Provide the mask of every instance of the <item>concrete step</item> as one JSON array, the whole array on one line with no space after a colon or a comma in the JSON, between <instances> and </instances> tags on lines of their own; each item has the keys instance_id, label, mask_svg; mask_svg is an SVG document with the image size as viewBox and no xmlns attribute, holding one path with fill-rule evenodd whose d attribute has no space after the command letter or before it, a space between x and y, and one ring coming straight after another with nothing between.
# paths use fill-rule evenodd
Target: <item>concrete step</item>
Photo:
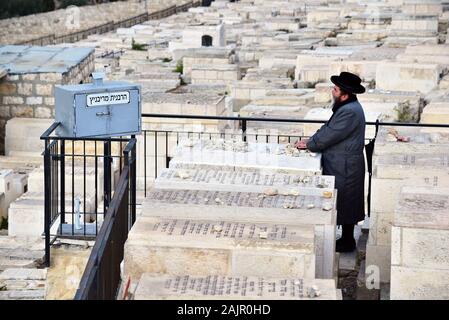
<instances>
[{"instance_id":1,"label":"concrete step","mask_svg":"<svg viewBox=\"0 0 449 320\"><path fill-rule=\"evenodd\" d=\"M15 290L9 291L0 291L0 300L44 300L45 298L45 290Z\"/></svg>"},{"instance_id":2,"label":"concrete step","mask_svg":"<svg viewBox=\"0 0 449 320\"><path fill-rule=\"evenodd\" d=\"M45 280L47 275L47 269L25 268L9 268L0 273L0 281L11 280Z\"/></svg>"},{"instance_id":3,"label":"concrete step","mask_svg":"<svg viewBox=\"0 0 449 320\"><path fill-rule=\"evenodd\" d=\"M0 273L0 300L41 300L45 299L46 289L46 285L47 269L25 268L9 268Z\"/></svg>"},{"instance_id":4,"label":"concrete step","mask_svg":"<svg viewBox=\"0 0 449 320\"><path fill-rule=\"evenodd\" d=\"M37 267L38 265L35 260L23 259L12 259L1 257L0 258L0 271L3 271L10 268L30 268Z\"/></svg>"},{"instance_id":5,"label":"concrete step","mask_svg":"<svg viewBox=\"0 0 449 320\"><path fill-rule=\"evenodd\" d=\"M27 266L32 263L37 265L42 262L45 254L44 247L44 243L42 239L36 238L17 237L7 236L0 236L0 270L2 270L2 266L6 266L10 265L12 267L18 266L22 267Z\"/></svg>"},{"instance_id":6,"label":"concrete step","mask_svg":"<svg viewBox=\"0 0 449 320\"><path fill-rule=\"evenodd\" d=\"M7 259L20 260L27 260L38 261L38 262L43 259L44 255L44 251L34 251L28 250L25 248L0 248L0 257Z\"/></svg>"},{"instance_id":7,"label":"concrete step","mask_svg":"<svg viewBox=\"0 0 449 320\"><path fill-rule=\"evenodd\" d=\"M45 289L46 281L44 280L2 280L2 282L5 291L29 290L43 290Z\"/></svg>"}]
</instances>

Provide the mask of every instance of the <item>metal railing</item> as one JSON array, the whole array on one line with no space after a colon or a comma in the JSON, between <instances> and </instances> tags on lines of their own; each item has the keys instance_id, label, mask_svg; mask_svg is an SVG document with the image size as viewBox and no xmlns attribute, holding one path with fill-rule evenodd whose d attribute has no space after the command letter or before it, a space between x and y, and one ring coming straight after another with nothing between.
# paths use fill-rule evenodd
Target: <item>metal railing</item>
<instances>
[{"instance_id":1,"label":"metal railing","mask_svg":"<svg viewBox=\"0 0 449 320\"><path fill-rule=\"evenodd\" d=\"M125 158L124 156L125 163L113 198L108 209L104 222L91 253L75 296L75 300L112 300L116 298L120 282L120 265L124 256L124 246L129 231L134 223L136 218L135 205L135 160L136 140L132 138L124 150Z\"/></svg>"},{"instance_id":2,"label":"metal railing","mask_svg":"<svg viewBox=\"0 0 449 320\"><path fill-rule=\"evenodd\" d=\"M79 138L51 136L60 123L54 123L40 138L45 141L44 158L44 181L45 203L44 225L45 245L45 265L50 266L50 246L58 238L66 238L91 240L95 239L105 220L112 197L115 193L117 181L129 159L128 154L124 153L129 145L133 146L132 176L130 188L134 195L130 203L134 206L131 212L135 212L135 138Z\"/></svg>"},{"instance_id":3,"label":"metal railing","mask_svg":"<svg viewBox=\"0 0 449 320\"><path fill-rule=\"evenodd\" d=\"M143 154L143 168L140 170L143 175L143 182L140 183L146 197L149 184L147 180L150 176L153 179L157 178L161 169L168 168L172 155L172 151L178 144L182 137L190 138L195 137L202 139L225 138L223 139L240 137L244 141L251 140L255 142L291 143L297 140L308 138L308 136L289 134L270 134L248 133L248 123L252 122L261 123L300 124L322 124L326 122L322 120L291 119L281 118L266 118L222 116L186 115L164 114L155 114L143 113L142 118L169 119L179 119L196 121L201 120L222 122L226 121L237 122L239 132L230 133L222 132L201 132L187 131L165 130L142 130L143 140L143 150L138 154ZM413 123L383 122L378 121L374 122L366 122L366 126L375 126L375 133L373 137L365 139L366 144L365 148L368 176L367 213L370 217L371 205L371 181L373 170L372 160L378 129L383 126L394 127L419 127L442 128L449 128L449 124L427 124ZM161 140L164 146L160 148ZM154 149L150 151L148 145ZM163 161L158 161L161 157Z\"/></svg>"}]
</instances>

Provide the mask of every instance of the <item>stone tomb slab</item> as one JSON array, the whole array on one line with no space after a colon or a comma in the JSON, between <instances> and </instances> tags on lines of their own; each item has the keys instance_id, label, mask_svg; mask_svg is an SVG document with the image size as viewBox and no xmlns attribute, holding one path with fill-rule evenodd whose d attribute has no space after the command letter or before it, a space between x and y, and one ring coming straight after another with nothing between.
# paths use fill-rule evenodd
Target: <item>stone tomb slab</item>
<instances>
[{"instance_id":1,"label":"stone tomb slab","mask_svg":"<svg viewBox=\"0 0 449 320\"><path fill-rule=\"evenodd\" d=\"M392 135L387 132L392 128L390 127L380 127L376 140L375 155L388 154L401 154L414 153L437 154L446 153L449 149L449 136L447 133L427 132L428 128L410 128L404 127L394 128L398 131L399 135L405 136L410 138L410 142L398 142Z\"/></svg>"},{"instance_id":2,"label":"stone tomb slab","mask_svg":"<svg viewBox=\"0 0 449 320\"><path fill-rule=\"evenodd\" d=\"M8 232L9 236L33 236L40 237L44 230L44 214L45 210L44 203L44 193L40 192L27 192L11 204L8 211L9 223ZM74 195L81 199L81 225L83 225L84 218L89 219L95 210L95 196L86 193L86 203L84 204L84 197L81 195ZM65 208L66 212L66 223L72 223L72 200L71 195L67 195L65 199L66 204ZM83 215L84 205L89 214Z\"/></svg>"},{"instance_id":3,"label":"stone tomb slab","mask_svg":"<svg viewBox=\"0 0 449 320\"><path fill-rule=\"evenodd\" d=\"M449 187L449 153L442 154L442 153L427 154L419 153L408 153L402 154L379 155L374 157L374 174L372 190L373 204L373 210L380 212L393 212L401 187L408 185L435 187Z\"/></svg>"},{"instance_id":4,"label":"stone tomb slab","mask_svg":"<svg viewBox=\"0 0 449 320\"><path fill-rule=\"evenodd\" d=\"M336 190L334 190L332 198L326 198L318 196L292 195L282 195L268 196L258 193L228 192L197 190L177 190L167 189L150 191L142 206L142 217L158 217L184 219L203 219L221 221L257 222L296 225L314 225L316 237L315 250L317 262L317 278L332 278L335 252L336 212Z\"/></svg>"},{"instance_id":5,"label":"stone tomb slab","mask_svg":"<svg viewBox=\"0 0 449 320\"><path fill-rule=\"evenodd\" d=\"M262 174L258 172L226 171L227 170L200 169L186 170L169 168L163 170L155 182L155 188L160 189L212 190L232 192L254 192L263 193L269 190L277 191L280 194L296 194L321 196L326 192L333 192L335 185L335 176L310 176L303 174L294 175L292 174L272 173Z\"/></svg>"},{"instance_id":6,"label":"stone tomb slab","mask_svg":"<svg viewBox=\"0 0 449 320\"><path fill-rule=\"evenodd\" d=\"M436 187L438 188L406 186L401 189L401 192L394 216L394 225L399 227L418 228L442 230L449 230L449 188Z\"/></svg>"},{"instance_id":7,"label":"stone tomb slab","mask_svg":"<svg viewBox=\"0 0 449 320\"><path fill-rule=\"evenodd\" d=\"M308 173L317 175L321 175L321 153L295 153L296 156L285 154L284 150L287 145L264 143L253 143L235 142L222 140L212 141L208 140L206 141L193 141L182 142L175 156L170 162L170 168L184 168L188 169L211 168L241 171L269 171L285 173Z\"/></svg>"},{"instance_id":8,"label":"stone tomb slab","mask_svg":"<svg viewBox=\"0 0 449 320\"><path fill-rule=\"evenodd\" d=\"M188 274L193 276L210 275L290 277L315 278L314 230L313 226L291 226L276 224L268 224L203 220L173 219L140 217L130 232L125 248L125 274L135 281L140 278L143 273L159 273L175 275L183 275Z\"/></svg>"},{"instance_id":9,"label":"stone tomb slab","mask_svg":"<svg viewBox=\"0 0 449 320\"><path fill-rule=\"evenodd\" d=\"M319 300L340 300L340 290L336 288L334 280L328 279L315 279L315 280L283 278L241 277L216 276L194 277L186 275L182 276L159 276L148 274L144 274L140 280L136 290L134 298L137 300L190 300L194 299L215 300L307 300L321 299ZM307 293L311 290L313 291L312 287L320 291L320 296L311 298Z\"/></svg>"},{"instance_id":10,"label":"stone tomb slab","mask_svg":"<svg viewBox=\"0 0 449 320\"><path fill-rule=\"evenodd\" d=\"M394 223L392 229L391 262L391 299L447 299L449 286L449 197L449 188L404 187L401 192L399 202L394 214Z\"/></svg>"},{"instance_id":11,"label":"stone tomb slab","mask_svg":"<svg viewBox=\"0 0 449 320\"><path fill-rule=\"evenodd\" d=\"M434 154L410 153L404 154L386 154L374 156L374 175L372 183L372 209L370 221L369 244L367 251L367 262L381 266L381 282L389 281L390 271L390 262L389 264L392 236L392 225L394 221L394 212L401 195L401 188L405 186L419 186L429 189L437 188L442 189L449 187L449 154ZM437 220L433 217L428 217L423 220L430 224ZM418 220L419 215L415 215L413 211L409 213ZM429 207L432 207L433 203L429 203Z\"/></svg>"}]
</instances>

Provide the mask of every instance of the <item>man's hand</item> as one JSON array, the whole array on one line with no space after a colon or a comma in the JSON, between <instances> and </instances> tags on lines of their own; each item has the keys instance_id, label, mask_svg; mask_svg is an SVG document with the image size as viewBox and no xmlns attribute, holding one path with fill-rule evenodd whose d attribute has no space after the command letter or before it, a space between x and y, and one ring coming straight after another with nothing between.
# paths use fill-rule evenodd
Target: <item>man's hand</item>
<instances>
[{"instance_id":1,"label":"man's hand","mask_svg":"<svg viewBox=\"0 0 449 320\"><path fill-rule=\"evenodd\" d=\"M307 147L307 145L308 139L302 139L304 140L299 140L296 142L295 142L294 146L299 149L306 149Z\"/></svg>"}]
</instances>

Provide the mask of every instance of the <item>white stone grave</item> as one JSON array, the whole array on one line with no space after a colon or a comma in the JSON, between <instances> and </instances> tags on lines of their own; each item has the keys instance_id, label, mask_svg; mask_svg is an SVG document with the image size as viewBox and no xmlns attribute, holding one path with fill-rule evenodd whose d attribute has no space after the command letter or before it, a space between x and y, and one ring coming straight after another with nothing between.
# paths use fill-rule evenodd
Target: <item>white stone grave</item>
<instances>
[{"instance_id":1,"label":"white stone grave","mask_svg":"<svg viewBox=\"0 0 449 320\"><path fill-rule=\"evenodd\" d=\"M204 220L178 219L139 217L132 229L125 244L124 265L124 273L126 278L130 277L132 282L137 282L143 273L156 273L160 274L201 276L208 275L294 277L315 279L314 226L290 226L278 224L269 224Z\"/></svg>"},{"instance_id":2,"label":"white stone grave","mask_svg":"<svg viewBox=\"0 0 449 320\"><path fill-rule=\"evenodd\" d=\"M259 277L238 277L216 276L196 277L186 276L164 276L144 274L140 280L134 296L135 300L190 300L194 299L211 300L294 300L342 300L341 291L337 289L333 280L322 279L310 280L302 279L280 278L274 279ZM320 295L315 295L318 290Z\"/></svg>"}]
</instances>

